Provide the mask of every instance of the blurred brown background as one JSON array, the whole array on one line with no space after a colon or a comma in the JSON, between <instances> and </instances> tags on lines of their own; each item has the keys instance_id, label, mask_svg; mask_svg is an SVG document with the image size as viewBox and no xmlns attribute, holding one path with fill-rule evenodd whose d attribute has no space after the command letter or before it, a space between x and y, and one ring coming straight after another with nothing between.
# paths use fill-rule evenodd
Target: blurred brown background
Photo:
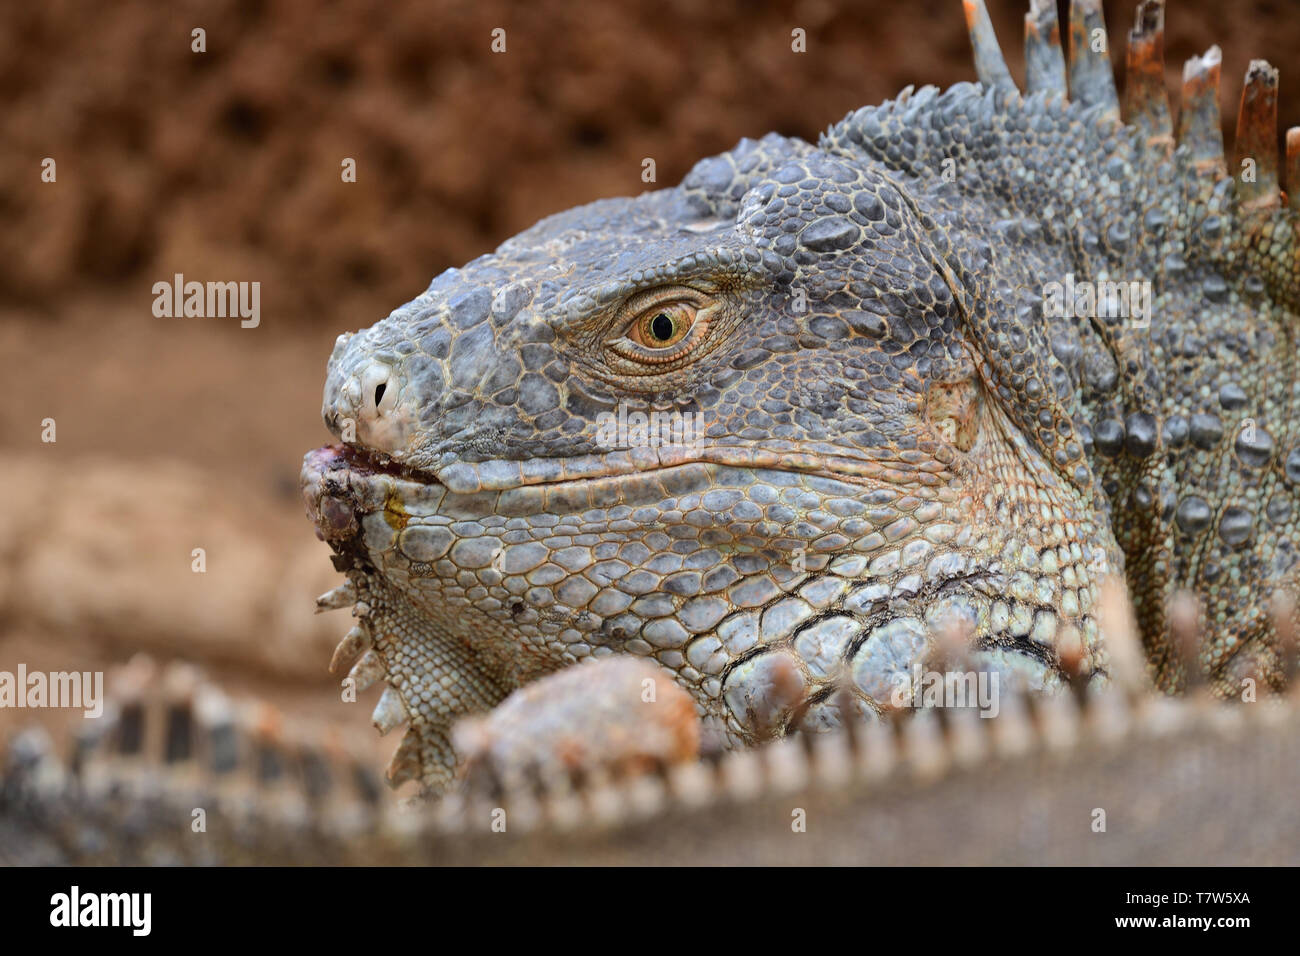
<instances>
[{"instance_id":1,"label":"blurred brown background","mask_svg":"<svg viewBox=\"0 0 1300 956\"><path fill-rule=\"evenodd\" d=\"M301 454L327 439L318 414L325 359L338 332L367 325L424 289L434 274L489 250L541 216L599 197L639 193L642 158L656 159L659 185L672 185L700 158L772 130L810 139L853 108L893 96L904 85L973 80L964 20L957 0L740 2L387 1L46 2L0 6L0 353L5 358L0 438L7 476L0 502L0 669L89 667L142 650L197 659L225 678L286 701L333 702L325 664L346 619L310 616L311 598L338 579L301 513L295 485ZM1167 23L1168 79L1175 105L1182 62L1217 41L1224 50L1223 109L1229 144L1246 62L1260 56L1282 68L1281 125L1300 125L1300 6L1293 0L1172 0ZM236 320L154 318L152 284L180 272L189 279L261 282L261 327L245 331ZM1027 0L989 3L1014 75L1022 75L1022 19ZM1104 5L1119 76L1136 0ZM807 30L808 53L790 52L793 27ZM58 443L41 444L41 420L56 419ZM357 160L357 183L340 182L343 158ZM57 160L57 183L39 180L44 157ZM207 549L207 573L190 571L195 546ZM206 29L207 53L190 52L193 28ZM506 29L506 53L489 48L495 27Z\"/></svg>"}]
</instances>

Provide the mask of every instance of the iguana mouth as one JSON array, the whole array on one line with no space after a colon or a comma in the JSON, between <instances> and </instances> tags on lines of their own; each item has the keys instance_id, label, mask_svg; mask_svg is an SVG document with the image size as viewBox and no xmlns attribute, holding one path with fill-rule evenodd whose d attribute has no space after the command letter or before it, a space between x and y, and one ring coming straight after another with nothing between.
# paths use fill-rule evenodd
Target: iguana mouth
<instances>
[{"instance_id":1,"label":"iguana mouth","mask_svg":"<svg viewBox=\"0 0 1300 956\"><path fill-rule=\"evenodd\" d=\"M358 478L363 483L374 476L383 475L428 485L437 485L437 477L417 473L384 455L347 445L333 444L314 449L304 457L300 478L300 485L308 518L316 525L317 537L330 542L338 542L355 536L359 529L359 511L365 511L359 498Z\"/></svg>"},{"instance_id":2,"label":"iguana mouth","mask_svg":"<svg viewBox=\"0 0 1300 956\"><path fill-rule=\"evenodd\" d=\"M402 462L381 451L354 444L326 445L307 455L322 472L348 470L358 475L386 475L420 484L443 487L453 493L503 492L539 486L554 488L677 470L690 465L707 465L812 474L856 484L936 485L955 464L942 448L937 455L920 452L869 457L856 450L787 442L762 447L720 444L691 447L678 446L644 447L550 459L490 459L476 462L456 461L436 471Z\"/></svg>"},{"instance_id":3,"label":"iguana mouth","mask_svg":"<svg viewBox=\"0 0 1300 956\"><path fill-rule=\"evenodd\" d=\"M336 456L340 466L360 474L383 474L424 484L435 485L441 484L437 476L431 472L402 463L386 453L360 445L346 443L341 445L324 446L320 451L331 450Z\"/></svg>"}]
</instances>

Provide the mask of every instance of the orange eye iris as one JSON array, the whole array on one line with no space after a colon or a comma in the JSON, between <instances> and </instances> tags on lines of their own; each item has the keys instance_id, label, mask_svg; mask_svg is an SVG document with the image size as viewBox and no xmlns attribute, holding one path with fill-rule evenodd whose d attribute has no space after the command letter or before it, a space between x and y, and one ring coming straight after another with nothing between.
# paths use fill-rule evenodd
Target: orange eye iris
<instances>
[{"instance_id":1,"label":"orange eye iris","mask_svg":"<svg viewBox=\"0 0 1300 956\"><path fill-rule=\"evenodd\" d=\"M634 321L627 332L630 339L645 348L653 350L660 350L672 347L682 340L691 329L695 318L695 311L691 306L681 303L675 303L649 309Z\"/></svg>"}]
</instances>

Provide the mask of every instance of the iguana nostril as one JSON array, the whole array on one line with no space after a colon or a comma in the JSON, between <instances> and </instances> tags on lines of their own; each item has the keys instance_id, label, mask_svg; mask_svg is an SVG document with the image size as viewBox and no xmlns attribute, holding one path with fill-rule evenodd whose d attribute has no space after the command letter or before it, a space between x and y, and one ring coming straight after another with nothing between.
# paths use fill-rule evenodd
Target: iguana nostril
<instances>
[{"instance_id":1,"label":"iguana nostril","mask_svg":"<svg viewBox=\"0 0 1300 956\"><path fill-rule=\"evenodd\" d=\"M351 399L355 411L367 417L383 417L380 413L380 406L394 380L394 370L388 363L380 361L370 361L355 373L350 383Z\"/></svg>"}]
</instances>

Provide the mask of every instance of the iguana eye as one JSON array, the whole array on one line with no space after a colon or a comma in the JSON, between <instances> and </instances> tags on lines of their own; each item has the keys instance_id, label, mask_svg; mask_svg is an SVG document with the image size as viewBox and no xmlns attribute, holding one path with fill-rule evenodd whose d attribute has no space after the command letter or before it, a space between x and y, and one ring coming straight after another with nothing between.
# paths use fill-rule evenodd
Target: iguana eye
<instances>
[{"instance_id":1,"label":"iguana eye","mask_svg":"<svg viewBox=\"0 0 1300 956\"><path fill-rule=\"evenodd\" d=\"M674 303L665 306L652 308L635 319L628 331L629 339L648 349L666 349L675 345L685 337L694 322L695 309L685 303Z\"/></svg>"},{"instance_id":2,"label":"iguana eye","mask_svg":"<svg viewBox=\"0 0 1300 956\"><path fill-rule=\"evenodd\" d=\"M705 294L687 287L671 287L653 290L634 296L620 310L623 317L616 328L620 334L607 342L607 346L621 359L647 367L646 371L658 371L691 355L705 338L713 304Z\"/></svg>"}]
</instances>

